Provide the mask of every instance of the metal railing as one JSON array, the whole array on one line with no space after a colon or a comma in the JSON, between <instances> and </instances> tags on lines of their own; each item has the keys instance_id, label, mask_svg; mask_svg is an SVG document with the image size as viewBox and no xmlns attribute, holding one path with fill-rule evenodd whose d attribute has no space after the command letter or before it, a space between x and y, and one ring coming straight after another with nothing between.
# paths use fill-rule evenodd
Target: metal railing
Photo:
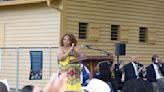
<instances>
[{"instance_id":1,"label":"metal railing","mask_svg":"<svg viewBox=\"0 0 164 92\"><path fill-rule=\"evenodd\" d=\"M43 71L44 69L43 76L43 80L38 81L41 82L48 79L51 75L51 74L56 68L51 66L57 66L56 52L57 48L58 47L7 47L3 48L0 48L0 70L1 74L0 76L1 78L6 77L9 79L9 85L12 87L14 87L14 84L16 84L15 88L16 90L16 92L20 89L20 86L24 86L27 80L28 81L30 80L21 76L25 76L21 73L27 72L30 72L30 67L26 67L26 64L29 65L30 65L30 57L29 52L32 51L43 51ZM11 78L14 72L15 74L15 80L12 78ZM24 82L25 81L24 85L22 82L20 85L20 80ZM15 67L15 72L14 70ZM49 73L46 72L48 71ZM22 78L23 80L20 79ZM13 82L15 81L16 83ZM25 64L23 64L24 62ZM45 72L45 76L44 74ZM11 82L11 86L10 84ZM50 62L47 62L48 61ZM52 62L53 61L55 62ZM14 63L16 64L13 64ZM53 71L52 70L53 68ZM22 72L23 71L25 72ZM36 85L36 82L35 83Z\"/></svg>"}]
</instances>

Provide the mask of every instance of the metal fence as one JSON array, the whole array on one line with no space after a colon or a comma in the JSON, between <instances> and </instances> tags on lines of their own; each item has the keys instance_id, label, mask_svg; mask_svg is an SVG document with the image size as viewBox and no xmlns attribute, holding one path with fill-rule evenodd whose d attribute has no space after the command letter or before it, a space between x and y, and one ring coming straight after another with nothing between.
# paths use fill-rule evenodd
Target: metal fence
<instances>
[{"instance_id":1,"label":"metal fence","mask_svg":"<svg viewBox=\"0 0 164 92\"><path fill-rule=\"evenodd\" d=\"M41 87L43 87L53 72L55 72L58 70L57 65L57 60L56 53L57 47L19 47L15 48L11 47L6 47L8 48L0 48L0 80L7 79L8 81L9 87L12 88L16 89L16 92L23 87L23 86L28 84L37 85ZM37 69L38 66L36 65L40 65L41 64L41 78L39 79L30 79L30 76L32 69ZM38 51L42 53L42 55L38 57L34 55L38 53L36 53L33 55L29 52L34 52L38 52ZM43 62L41 63L37 63L41 61L38 60L40 60ZM33 58L31 57L34 56ZM42 58L42 60L40 59Z\"/></svg>"}]
</instances>

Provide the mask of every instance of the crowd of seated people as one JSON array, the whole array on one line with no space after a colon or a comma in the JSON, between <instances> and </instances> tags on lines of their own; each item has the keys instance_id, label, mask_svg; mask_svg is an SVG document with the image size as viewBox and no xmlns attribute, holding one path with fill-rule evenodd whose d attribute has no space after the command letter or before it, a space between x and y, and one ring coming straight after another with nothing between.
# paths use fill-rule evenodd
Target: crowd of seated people
<instances>
[{"instance_id":1,"label":"crowd of seated people","mask_svg":"<svg viewBox=\"0 0 164 92\"><path fill-rule=\"evenodd\" d=\"M137 55L131 56L131 62L125 65L121 65L116 66L113 61L105 61L98 64L96 69L98 70L96 72L95 70L95 75L93 79L89 80L89 72L85 66L83 64L81 67L81 81L82 79L81 84L83 86L85 86L84 91L85 92L118 92L118 90L122 90L119 92L163 92L164 86L163 75L164 77L164 65L160 60L158 56L159 55L153 55L152 58L152 64L151 64L146 68L141 64L139 62L139 57ZM63 85L62 83L59 88L58 82L62 80L63 82L62 78L54 85L52 85L52 80L47 84L44 90L44 92L65 92L63 91L62 90ZM34 88L38 88L36 86L32 86L28 85L29 86L34 90ZM124 75L124 81L122 81L122 75ZM23 87L22 92L31 92L29 91L23 91L24 89ZM121 82L124 82L124 84L121 84ZM33 92L35 91L30 91Z\"/></svg>"},{"instance_id":2,"label":"crowd of seated people","mask_svg":"<svg viewBox=\"0 0 164 92\"><path fill-rule=\"evenodd\" d=\"M153 55L152 58L152 64L145 68L144 65L139 62L139 56L137 55L132 55L131 57L131 61L127 64L126 65L120 64L114 64L114 62L112 61L105 61L98 64L96 70L94 74L94 78L104 81L110 87L110 91L108 92L116 92L119 90L123 90L120 92L162 92L162 91L164 88L164 65L160 60L158 56L159 55ZM131 84L135 84L136 85L131 85ZM139 85L140 84L142 85ZM135 87L136 86L138 87Z\"/></svg>"}]
</instances>

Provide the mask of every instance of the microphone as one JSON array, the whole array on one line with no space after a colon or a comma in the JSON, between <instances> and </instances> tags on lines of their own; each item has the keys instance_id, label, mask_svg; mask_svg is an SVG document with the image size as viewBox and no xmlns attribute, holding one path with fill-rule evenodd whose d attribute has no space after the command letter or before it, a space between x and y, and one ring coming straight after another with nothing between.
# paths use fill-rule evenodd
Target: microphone
<instances>
[{"instance_id":1,"label":"microphone","mask_svg":"<svg viewBox=\"0 0 164 92\"><path fill-rule=\"evenodd\" d=\"M86 48L90 49L91 47L91 45L80 45L81 48Z\"/></svg>"},{"instance_id":2,"label":"microphone","mask_svg":"<svg viewBox=\"0 0 164 92\"><path fill-rule=\"evenodd\" d=\"M110 55L110 53L104 50L97 48L93 48L92 45L80 45L81 48L85 48L95 50L103 52L106 54L107 54L108 57Z\"/></svg>"}]
</instances>

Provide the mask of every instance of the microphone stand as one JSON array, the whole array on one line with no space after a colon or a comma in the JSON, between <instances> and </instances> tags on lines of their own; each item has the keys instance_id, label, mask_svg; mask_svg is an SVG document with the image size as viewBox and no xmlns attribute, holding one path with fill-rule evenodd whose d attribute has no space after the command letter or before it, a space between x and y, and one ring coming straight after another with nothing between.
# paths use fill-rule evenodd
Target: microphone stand
<instances>
[{"instance_id":1,"label":"microphone stand","mask_svg":"<svg viewBox=\"0 0 164 92\"><path fill-rule=\"evenodd\" d=\"M103 52L108 56L111 54L106 51L101 49L95 48L93 48L89 46L86 47L89 49L95 50Z\"/></svg>"},{"instance_id":2,"label":"microphone stand","mask_svg":"<svg viewBox=\"0 0 164 92\"><path fill-rule=\"evenodd\" d=\"M117 64L119 64L119 55L117 55Z\"/></svg>"}]
</instances>

